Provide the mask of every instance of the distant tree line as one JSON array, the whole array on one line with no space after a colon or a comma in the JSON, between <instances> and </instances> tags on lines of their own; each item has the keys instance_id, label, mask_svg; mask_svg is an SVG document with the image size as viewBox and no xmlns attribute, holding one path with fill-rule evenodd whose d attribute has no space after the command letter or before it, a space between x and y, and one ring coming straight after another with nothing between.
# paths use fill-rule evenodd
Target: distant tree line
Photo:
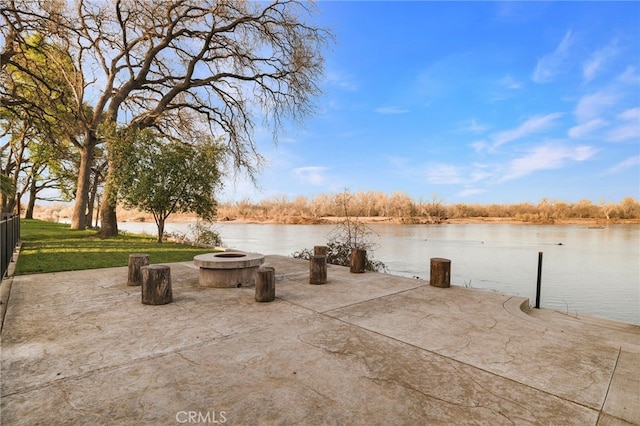
<instances>
[{"instance_id":1,"label":"distant tree line","mask_svg":"<svg viewBox=\"0 0 640 426\"><path fill-rule=\"evenodd\" d=\"M557 221L572 219L596 219L605 221L628 220L640 220L640 201L628 196L616 204L602 201L595 204L589 200L582 200L574 203L552 200L545 198L536 204L529 203L507 204L469 204L463 203L447 204L436 195L428 200L415 200L405 193L397 192L390 195L382 192L368 191L351 193L347 191L339 194L322 194L312 198L301 196L290 199L284 196L274 197L256 203L246 199L241 201L219 204L218 209L218 220L230 220L241 219L290 223L306 223L321 222L323 218L344 216L344 197L348 197L349 215L355 217L385 217L397 223L439 223L451 219L478 218L506 218L529 223L553 223Z\"/></svg>"}]
</instances>

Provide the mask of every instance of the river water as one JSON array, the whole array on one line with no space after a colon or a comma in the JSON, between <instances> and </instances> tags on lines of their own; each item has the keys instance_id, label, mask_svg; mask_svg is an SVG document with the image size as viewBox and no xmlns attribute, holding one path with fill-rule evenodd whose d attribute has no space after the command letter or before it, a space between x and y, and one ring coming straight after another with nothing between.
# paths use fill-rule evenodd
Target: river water
<instances>
[{"instance_id":1,"label":"river water","mask_svg":"<svg viewBox=\"0 0 640 426\"><path fill-rule=\"evenodd\" d=\"M543 253L542 280L540 306L570 314L590 314L615 319L640 325L640 225L615 225L593 230L580 225L470 224L417 225L374 224L369 226L377 235L372 238L378 245L372 257L386 264L390 274L429 280L430 258L441 257L451 259L451 284L527 297L533 306L535 301L539 251ZM297 225L218 223L213 226L220 234L226 247L266 254L291 255L294 251L325 244L328 236L335 227L331 225ZM155 223L120 223L120 229L138 233L143 232L156 235ZM166 232L189 233L189 223L168 223Z\"/></svg>"}]
</instances>

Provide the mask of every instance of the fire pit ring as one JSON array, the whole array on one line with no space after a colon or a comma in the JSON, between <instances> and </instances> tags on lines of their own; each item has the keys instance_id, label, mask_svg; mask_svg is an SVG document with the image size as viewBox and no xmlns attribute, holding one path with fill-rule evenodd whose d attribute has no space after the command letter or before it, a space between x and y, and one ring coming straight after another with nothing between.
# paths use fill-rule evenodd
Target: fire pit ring
<instances>
[{"instance_id":1,"label":"fire pit ring","mask_svg":"<svg viewBox=\"0 0 640 426\"><path fill-rule=\"evenodd\" d=\"M254 277L254 273L264 261L264 255L257 253L250 253L231 251L219 253L209 253L195 256L193 261L195 265L199 267L199 285L203 287L228 288L253 286L255 284Z\"/></svg>"}]
</instances>

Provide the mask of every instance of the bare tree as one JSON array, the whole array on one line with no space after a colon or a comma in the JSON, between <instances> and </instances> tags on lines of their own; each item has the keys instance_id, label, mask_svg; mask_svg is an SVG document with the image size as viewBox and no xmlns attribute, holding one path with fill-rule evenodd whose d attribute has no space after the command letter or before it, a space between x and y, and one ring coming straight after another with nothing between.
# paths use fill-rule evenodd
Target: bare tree
<instances>
[{"instance_id":1,"label":"bare tree","mask_svg":"<svg viewBox=\"0 0 640 426\"><path fill-rule=\"evenodd\" d=\"M82 159L72 225L76 229L84 228L91 166L96 146L101 143L101 132L104 127L152 128L169 137L192 141L202 131L217 137L224 135L235 166L253 174L261 159L252 137L257 117L262 117L272 130L275 138L285 119L301 119L312 111L312 98L319 93L317 81L323 70L322 48L332 36L327 30L305 22L313 10L312 3L294 0L275 0L269 3L246 1L184 0L153 2L139 0L117 0L113 2L78 0L74 7L62 0L45 5L35 0L12 0L1 11L7 25L2 28L7 44L31 32L48 28L47 36L57 45L65 47L75 64L74 70L64 70L73 89L77 114L83 123L83 133L80 139ZM108 176L101 211L102 236L117 235L114 189ZM3 60L12 61L13 48L5 46L2 50ZM118 165L109 164L108 173Z\"/></svg>"}]
</instances>

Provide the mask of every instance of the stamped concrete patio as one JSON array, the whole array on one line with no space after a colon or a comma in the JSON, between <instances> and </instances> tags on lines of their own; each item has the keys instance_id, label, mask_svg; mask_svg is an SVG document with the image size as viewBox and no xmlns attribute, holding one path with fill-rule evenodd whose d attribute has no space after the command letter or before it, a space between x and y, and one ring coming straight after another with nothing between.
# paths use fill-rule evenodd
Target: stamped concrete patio
<instances>
[{"instance_id":1,"label":"stamped concrete patio","mask_svg":"<svg viewBox=\"0 0 640 426\"><path fill-rule=\"evenodd\" d=\"M350 274L347 267L328 266L328 284L310 286L307 262L279 256L267 256L265 264L276 268L276 301L256 304L253 288L205 288L198 286L198 269L191 262L171 264L174 303L160 306L141 305L140 287L127 287L127 268L121 268L20 276L2 282L5 298L11 285L1 337L1 421L3 425L67 424L156 425L207 423L237 425L317 425L538 424L615 425L640 424L640 326L591 318L578 319L546 310L521 311L529 302L523 298L458 287L436 288L423 281L374 273Z\"/></svg>"}]
</instances>

